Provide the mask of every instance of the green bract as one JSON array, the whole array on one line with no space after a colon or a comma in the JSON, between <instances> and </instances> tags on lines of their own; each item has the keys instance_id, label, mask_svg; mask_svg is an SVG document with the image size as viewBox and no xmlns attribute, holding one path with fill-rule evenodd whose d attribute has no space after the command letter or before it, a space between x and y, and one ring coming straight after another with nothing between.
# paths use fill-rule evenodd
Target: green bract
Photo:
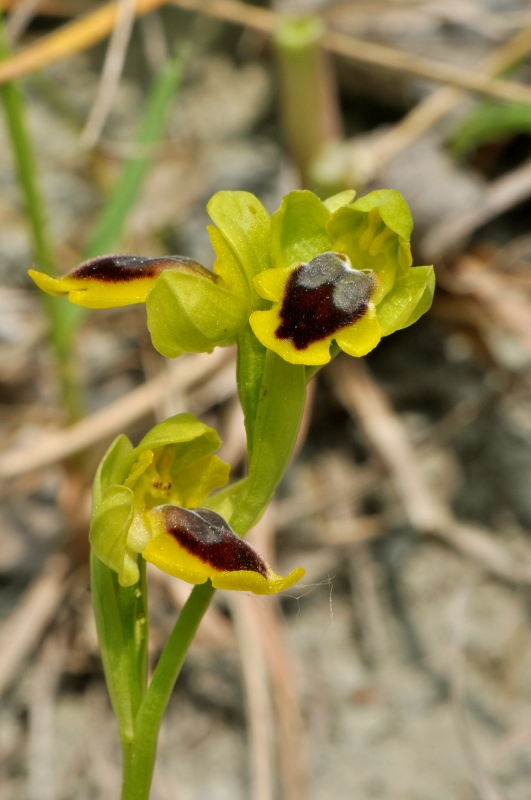
<instances>
[{"instance_id":1,"label":"green bract","mask_svg":"<svg viewBox=\"0 0 531 800\"><path fill-rule=\"evenodd\" d=\"M190 509L202 503L213 490L226 484L230 467L212 454L221 444L217 433L190 414L184 413L175 416L154 427L135 449L125 435L119 436L107 451L96 474L93 493L93 511L89 537L94 551L100 560L117 573L121 586L132 586L139 579L138 556L146 547L150 534L143 522L144 511L160 505L172 504Z\"/></svg>"},{"instance_id":2,"label":"green bract","mask_svg":"<svg viewBox=\"0 0 531 800\"><path fill-rule=\"evenodd\" d=\"M163 355L170 358L179 356L184 352L207 352L229 340L246 325L250 311L248 303L238 295L214 283L199 276L168 271L162 274L148 293L146 301L148 325L154 346Z\"/></svg>"}]
</instances>

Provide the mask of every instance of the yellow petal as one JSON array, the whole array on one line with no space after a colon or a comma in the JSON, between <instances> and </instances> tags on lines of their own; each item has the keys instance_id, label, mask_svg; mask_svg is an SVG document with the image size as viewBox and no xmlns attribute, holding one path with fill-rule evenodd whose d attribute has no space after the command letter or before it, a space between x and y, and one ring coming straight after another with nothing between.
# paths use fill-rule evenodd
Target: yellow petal
<instances>
[{"instance_id":1,"label":"yellow petal","mask_svg":"<svg viewBox=\"0 0 531 800\"><path fill-rule=\"evenodd\" d=\"M337 333L335 337L337 343L342 350L351 356L360 357L366 354L376 347L381 338L381 332L376 315L375 306L371 303L365 315L353 324L346 327Z\"/></svg>"},{"instance_id":2,"label":"yellow petal","mask_svg":"<svg viewBox=\"0 0 531 800\"><path fill-rule=\"evenodd\" d=\"M208 509L198 509L192 511L174 506L161 506L145 513L153 531L153 535L143 553L143 557L167 573L193 584L201 584L210 579L214 587L224 589L250 591L256 594L274 594L295 584L305 573L300 567L284 577L275 574L261 556L250 544L236 535L221 516Z\"/></svg>"},{"instance_id":3,"label":"yellow petal","mask_svg":"<svg viewBox=\"0 0 531 800\"><path fill-rule=\"evenodd\" d=\"M293 364L320 365L328 363L330 356L329 352L332 336L312 344L301 350L295 347L291 340L278 338L275 332L282 323L278 313L278 305L267 311L257 311L252 313L249 320L251 328L258 339L265 347L274 351L286 361Z\"/></svg>"},{"instance_id":4,"label":"yellow petal","mask_svg":"<svg viewBox=\"0 0 531 800\"><path fill-rule=\"evenodd\" d=\"M70 302L89 308L109 308L144 303L147 295L159 275L166 269L197 274L215 282L216 276L192 260L182 256L173 256L154 258L130 255L105 255L85 262L63 277L54 278L34 270L29 270L29 274L38 286L47 293L57 296L67 295Z\"/></svg>"},{"instance_id":5,"label":"yellow petal","mask_svg":"<svg viewBox=\"0 0 531 800\"><path fill-rule=\"evenodd\" d=\"M286 283L288 279L293 271L294 267L272 269L264 271L254 278L254 285L260 296L268 300L276 301L280 301L283 296Z\"/></svg>"}]
</instances>

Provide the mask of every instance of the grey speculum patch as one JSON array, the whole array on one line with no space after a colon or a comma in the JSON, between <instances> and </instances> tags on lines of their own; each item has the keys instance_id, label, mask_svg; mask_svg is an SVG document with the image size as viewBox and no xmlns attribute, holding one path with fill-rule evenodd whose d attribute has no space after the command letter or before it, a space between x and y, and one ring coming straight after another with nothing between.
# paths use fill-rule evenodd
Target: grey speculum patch
<instances>
[{"instance_id":1,"label":"grey speculum patch","mask_svg":"<svg viewBox=\"0 0 531 800\"><path fill-rule=\"evenodd\" d=\"M291 341L297 350L303 350L313 343L323 340L359 319L366 313L370 299L376 287L376 276L373 272L353 270L347 256L341 253L328 252L319 255L306 264L302 264L294 270L287 282L280 311L281 323L275 331L276 338Z\"/></svg>"},{"instance_id":2,"label":"grey speculum patch","mask_svg":"<svg viewBox=\"0 0 531 800\"><path fill-rule=\"evenodd\" d=\"M267 565L261 556L251 545L236 534L222 517L213 511L202 508L191 510L169 505L159 507L163 514L167 532L187 551L215 569L222 571L244 570L257 572L267 578Z\"/></svg>"},{"instance_id":3,"label":"grey speculum patch","mask_svg":"<svg viewBox=\"0 0 531 800\"><path fill-rule=\"evenodd\" d=\"M83 280L90 279L97 280L108 283L122 283L144 278L155 278L162 272L169 269L176 271L192 273L214 280L215 276L208 270L190 258L183 256L169 256L154 258L135 255L117 254L119 255L104 255L89 260L81 264L70 275Z\"/></svg>"}]
</instances>

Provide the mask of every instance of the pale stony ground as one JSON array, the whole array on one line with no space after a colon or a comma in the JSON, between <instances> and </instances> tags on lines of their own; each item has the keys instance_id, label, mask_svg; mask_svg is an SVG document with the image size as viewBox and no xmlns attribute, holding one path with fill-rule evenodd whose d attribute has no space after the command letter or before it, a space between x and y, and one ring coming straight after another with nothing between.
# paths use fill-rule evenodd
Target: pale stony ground
<instances>
[{"instance_id":1,"label":"pale stony ground","mask_svg":"<svg viewBox=\"0 0 531 800\"><path fill-rule=\"evenodd\" d=\"M410 528L402 504L361 429L341 407L325 374L319 382L308 439L281 488L281 498L295 498L309 489L326 492L327 458L351 465L354 483L365 467L376 469L376 482L346 509L352 519L371 517L378 528L366 543L332 541L328 513L299 518L277 531L278 568L296 563L308 568L307 585L282 600L286 637L301 699L308 800L531 800L531 609L529 587L490 576L477 562ZM531 445L530 359L518 338L439 303L428 320L384 343L368 362L415 447L416 456L436 495L450 503L459 519L485 525L516 561L528 559L531 524ZM172 113L168 135L130 220L122 248L136 253L180 252L211 265L204 206L212 192L233 187L256 192L271 212L295 180L281 145L274 109L275 83L260 42L224 31L222 24L211 21L197 27L203 50L191 63L181 95ZM119 795L119 744L97 653L86 574L83 568L44 641L22 667L0 703L0 799L8 800L113 800ZM182 672L161 735L153 800L248 800L252 792L245 694L238 647L228 623L230 604L219 598L221 641L211 635L194 647ZM97 56L82 56L47 72L47 81L58 83L69 114L61 113L45 85L28 84L30 118L61 265L65 270L76 263L125 143L130 142L142 103L141 67L132 62L119 91L99 154L93 160L78 148L78 137L97 84ZM45 319L25 276L31 257L4 133L0 124L0 425L6 448L32 440L60 424L52 362L44 340ZM3 491L0 512L0 613L5 621L49 553L73 542L63 513L69 489L61 469L54 467L23 477ZM327 13L343 14L345 29L420 52L428 41L438 58L458 50L467 66L483 55L494 39L492 14L523 15L527 4L466 3L467 20L461 4L419 4L400 10L351 3ZM93 314L79 339L79 367L87 387L87 410L101 409L165 366L149 347L141 309ZM452 162L436 133L389 165L385 181L407 194L421 233L449 209L470 209L485 190L486 177ZM421 83L372 78L343 66L344 106L354 131L388 123L427 90ZM153 652L158 653L177 613L166 587L152 586ZM235 407L226 396L213 401L202 418L226 431ZM523 227L520 218L498 224L492 236L499 246ZM150 423L143 421L129 431L136 440ZM356 552L365 558L362 573L355 571ZM369 595L359 581L369 578Z\"/></svg>"}]
</instances>

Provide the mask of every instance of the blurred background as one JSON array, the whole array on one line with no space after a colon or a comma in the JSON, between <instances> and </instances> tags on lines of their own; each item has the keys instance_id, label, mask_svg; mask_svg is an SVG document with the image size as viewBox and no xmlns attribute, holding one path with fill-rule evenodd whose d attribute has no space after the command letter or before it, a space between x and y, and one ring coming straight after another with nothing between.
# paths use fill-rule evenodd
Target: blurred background
<instances>
[{"instance_id":1,"label":"blurred background","mask_svg":"<svg viewBox=\"0 0 531 800\"><path fill-rule=\"evenodd\" d=\"M0 797L4 800L111 800L120 794L120 753L116 725L105 689L90 602L87 561L91 479L110 440L123 430L136 442L157 420L188 409L219 430L224 442L220 455L243 474L245 443L231 348L167 362L150 345L143 306L85 313L43 299L26 276L31 266L60 274L97 253L184 254L211 268L214 257L205 231L207 199L219 189L248 190L274 212L284 193L305 185L325 197L346 187L399 189L412 208L414 264L435 263L439 285L432 310L413 327L393 335L361 362L340 356L313 381L298 452L271 507L251 537L282 574L299 564L308 570L302 586L277 599L218 592L179 678L161 735L153 800L322 800L351 797L357 800L528 800L531 796L531 182L531 4L525 0L287 0L269 8L228 0L123 0L109 5L91 0L1 0L6 22L0 53L0 480ZM190 587L153 569L150 579L151 659L155 662Z\"/></svg>"}]
</instances>

